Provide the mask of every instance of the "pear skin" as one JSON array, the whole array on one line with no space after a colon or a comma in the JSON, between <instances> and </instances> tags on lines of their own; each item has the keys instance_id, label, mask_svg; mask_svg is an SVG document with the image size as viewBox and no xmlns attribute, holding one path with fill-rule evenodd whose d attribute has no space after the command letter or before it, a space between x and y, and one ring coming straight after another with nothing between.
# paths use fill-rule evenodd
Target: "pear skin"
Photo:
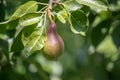
<instances>
[{"instance_id":1,"label":"pear skin","mask_svg":"<svg viewBox=\"0 0 120 80\"><path fill-rule=\"evenodd\" d=\"M64 50L64 43L62 39L57 32L56 27L56 23L54 22L53 21L50 25L50 26L47 33L47 38L43 51L44 51L44 55L47 59L52 60L57 60L63 52Z\"/></svg>"}]
</instances>

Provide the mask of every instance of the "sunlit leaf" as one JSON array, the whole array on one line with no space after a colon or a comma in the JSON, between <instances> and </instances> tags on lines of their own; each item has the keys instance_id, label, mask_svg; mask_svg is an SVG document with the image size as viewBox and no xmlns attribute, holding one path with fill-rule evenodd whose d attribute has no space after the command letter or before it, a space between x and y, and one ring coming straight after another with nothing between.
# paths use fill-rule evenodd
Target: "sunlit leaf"
<instances>
[{"instance_id":1,"label":"sunlit leaf","mask_svg":"<svg viewBox=\"0 0 120 80\"><path fill-rule=\"evenodd\" d=\"M109 58L113 61L116 61L118 58L118 54L119 56L118 51L112 40L112 37L109 35L105 37L103 41L99 44L96 50L98 51L96 52L104 53L105 57ZM109 45L109 46L108 47L108 45Z\"/></svg>"},{"instance_id":2,"label":"sunlit leaf","mask_svg":"<svg viewBox=\"0 0 120 80\"><path fill-rule=\"evenodd\" d=\"M65 23L66 21L64 17L58 13L57 14L57 18L61 21L59 22Z\"/></svg>"},{"instance_id":3,"label":"sunlit leaf","mask_svg":"<svg viewBox=\"0 0 120 80\"><path fill-rule=\"evenodd\" d=\"M19 18L28 13L32 13L37 11L38 7L37 2L35 1L28 1L28 2L20 6L14 13L10 19L4 22L1 22L0 24L6 24L13 20L15 20Z\"/></svg>"},{"instance_id":4,"label":"sunlit leaf","mask_svg":"<svg viewBox=\"0 0 120 80\"><path fill-rule=\"evenodd\" d=\"M24 55L22 56L26 56L26 57L31 55L31 53L35 52L33 51L41 50L43 48L46 38L46 30L45 32L46 28L45 30L46 26L46 23L47 25L46 20L46 15L45 14L43 18L41 15L41 17L42 22L40 21L37 26L36 24L36 27L32 27L32 28L31 30L28 26L26 29L25 28L22 34L22 42L24 46L24 50L23 51Z\"/></svg>"},{"instance_id":5,"label":"sunlit leaf","mask_svg":"<svg viewBox=\"0 0 120 80\"><path fill-rule=\"evenodd\" d=\"M36 12L38 7L38 6L36 1L30 1L20 6L14 13L10 19L10 20L14 20L28 13Z\"/></svg>"},{"instance_id":6,"label":"sunlit leaf","mask_svg":"<svg viewBox=\"0 0 120 80\"><path fill-rule=\"evenodd\" d=\"M11 51L13 51L17 52L22 50L23 48L24 50L24 45L22 41L22 34L26 29L27 31L25 32L28 32L24 34L27 36L29 36L33 31L36 26L36 24L32 25L31 25L24 28L21 26L19 27L21 27L19 31L17 32L16 32L14 41L13 42L11 49Z\"/></svg>"},{"instance_id":7,"label":"sunlit leaf","mask_svg":"<svg viewBox=\"0 0 120 80\"><path fill-rule=\"evenodd\" d=\"M108 7L103 4L100 4L103 2L99 3L98 1L92 0L74 0L77 2L80 4L81 4L91 7L93 10L98 12L103 11L107 11L107 9Z\"/></svg>"},{"instance_id":8,"label":"sunlit leaf","mask_svg":"<svg viewBox=\"0 0 120 80\"><path fill-rule=\"evenodd\" d=\"M68 12L65 10L61 10L58 14L62 15L65 19L68 18Z\"/></svg>"},{"instance_id":9,"label":"sunlit leaf","mask_svg":"<svg viewBox=\"0 0 120 80\"><path fill-rule=\"evenodd\" d=\"M19 33L24 27L37 24L40 20L40 14L36 13L30 13L28 14L27 14L21 17L19 21L19 24L16 28L16 32L15 36L17 36ZM36 27L36 26L35 25L35 27Z\"/></svg>"},{"instance_id":10,"label":"sunlit leaf","mask_svg":"<svg viewBox=\"0 0 120 80\"><path fill-rule=\"evenodd\" d=\"M43 16L40 16L40 20L37 26L38 27L42 27L43 23L44 23Z\"/></svg>"},{"instance_id":11,"label":"sunlit leaf","mask_svg":"<svg viewBox=\"0 0 120 80\"><path fill-rule=\"evenodd\" d=\"M28 26L23 29L22 33L22 37L21 37L23 45L25 46L28 41L28 37L33 33L36 27L35 26L37 25L30 25L32 26Z\"/></svg>"},{"instance_id":12,"label":"sunlit leaf","mask_svg":"<svg viewBox=\"0 0 120 80\"><path fill-rule=\"evenodd\" d=\"M19 21L19 24L22 26L28 26L39 22L40 20L40 14L36 13L29 13L31 14L27 14L21 17Z\"/></svg>"},{"instance_id":13,"label":"sunlit leaf","mask_svg":"<svg viewBox=\"0 0 120 80\"><path fill-rule=\"evenodd\" d=\"M36 29L35 29L32 34L28 37L25 36L25 33L23 33L22 37L22 41L25 47L24 50L26 53L25 55L27 56L31 55L29 54L35 51L40 50L43 48L46 38L44 34L43 35L44 27L40 27Z\"/></svg>"},{"instance_id":14,"label":"sunlit leaf","mask_svg":"<svg viewBox=\"0 0 120 80\"><path fill-rule=\"evenodd\" d=\"M69 11L74 11L82 8L82 5L81 5L74 1L67 1L63 3L63 6Z\"/></svg>"}]
</instances>

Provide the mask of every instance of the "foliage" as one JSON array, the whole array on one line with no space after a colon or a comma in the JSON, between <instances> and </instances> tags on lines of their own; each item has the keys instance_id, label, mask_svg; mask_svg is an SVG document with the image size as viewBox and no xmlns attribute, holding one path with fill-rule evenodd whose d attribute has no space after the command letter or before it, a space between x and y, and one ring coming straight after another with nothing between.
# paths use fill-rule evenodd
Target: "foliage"
<instances>
[{"instance_id":1,"label":"foliage","mask_svg":"<svg viewBox=\"0 0 120 80\"><path fill-rule=\"evenodd\" d=\"M47 0L42 1L27 1L16 9L16 10L13 14L8 16L9 18L8 20L4 20L5 16L2 14L6 14L1 10L4 10L4 5L0 11L0 15L4 16L0 20L5 21L0 23L0 66L1 70L0 75L0 80L17 80L21 79L28 80L57 80L57 78L65 80L102 80L109 80L110 78L115 80L119 80L120 78L118 75L120 72L119 65L118 67L119 62L120 34L119 29L120 17L119 12L120 14L120 1L109 0L109 4L107 0L98 0L100 1L94 0L64 0L57 4L56 2L53 6L52 12L52 16L57 25L57 29L63 38L65 45L65 49L64 53L60 58L57 63L46 59L41 55L43 54L42 50L45 44L46 38L46 33L50 23L49 17L46 11L49 5ZM21 0L21 2L25 2L23 1ZM63 70L63 72L59 72ZM17 5L18 4L12 4Z\"/></svg>"}]
</instances>

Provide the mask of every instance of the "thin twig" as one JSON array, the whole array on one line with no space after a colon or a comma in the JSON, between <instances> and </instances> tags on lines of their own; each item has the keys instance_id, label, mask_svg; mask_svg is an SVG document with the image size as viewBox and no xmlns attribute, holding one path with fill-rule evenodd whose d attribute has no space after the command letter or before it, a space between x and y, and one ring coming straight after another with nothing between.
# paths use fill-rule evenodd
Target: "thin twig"
<instances>
[{"instance_id":1,"label":"thin twig","mask_svg":"<svg viewBox=\"0 0 120 80\"><path fill-rule=\"evenodd\" d=\"M48 7L46 6L44 7L37 12L39 13L44 13L46 12L42 10L44 10ZM43 11L44 12L42 12L42 11Z\"/></svg>"},{"instance_id":2,"label":"thin twig","mask_svg":"<svg viewBox=\"0 0 120 80\"><path fill-rule=\"evenodd\" d=\"M48 7L51 11L52 9L53 0L49 0L49 5Z\"/></svg>"},{"instance_id":3,"label":"thin twig","mask_svg":"<svg viewBox=\"0 0 120 80\"><path fill-rule=\"evenodd\" d=\"M38 2L38 4L43 5L47 5L49 4L45 3Z\"/></svg>"}]
</instances>

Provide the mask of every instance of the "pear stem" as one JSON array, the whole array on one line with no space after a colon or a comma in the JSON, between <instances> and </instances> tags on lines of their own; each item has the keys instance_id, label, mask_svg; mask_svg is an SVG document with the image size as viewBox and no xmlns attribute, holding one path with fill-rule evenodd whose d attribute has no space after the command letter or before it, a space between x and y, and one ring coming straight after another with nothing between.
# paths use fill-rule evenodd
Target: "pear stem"
<instances>
[{"instance_id":1,"label":"pear stem","mask_svg":"<svg viewBox=\"0 0 120 80\"><path fill-rule=\"evenodd\" d=\"M59 4L60 0L52 1L54 0L49 0L48 8L47 9L47 13L51 23L53 23L54 22L52 18L52 13L51 12L53 4L54 3Z\"/></svg>"},{"instance_id":2,"label":"pear stem","mask_svg":"<svg viewBox=\"0 0 120 80\"><path fill-rule=\"evenodd\" d=\"M53 23L54 22L52 18L51 12L52 11L48 9L47 11L48 15L49 18L51 23Z\"/></svg>"},{"instance_id":3,"label":"pear stem","mask_svg":"<svg viewBox=\"0 0 120 80\"><path fill-rule=\"evenodd\" d=\"M54 22L52 18L51 11L52 10L53 0L49 0L48 8L47 9L47 13L51 23Z\"/></svg>"}]
</instances>

